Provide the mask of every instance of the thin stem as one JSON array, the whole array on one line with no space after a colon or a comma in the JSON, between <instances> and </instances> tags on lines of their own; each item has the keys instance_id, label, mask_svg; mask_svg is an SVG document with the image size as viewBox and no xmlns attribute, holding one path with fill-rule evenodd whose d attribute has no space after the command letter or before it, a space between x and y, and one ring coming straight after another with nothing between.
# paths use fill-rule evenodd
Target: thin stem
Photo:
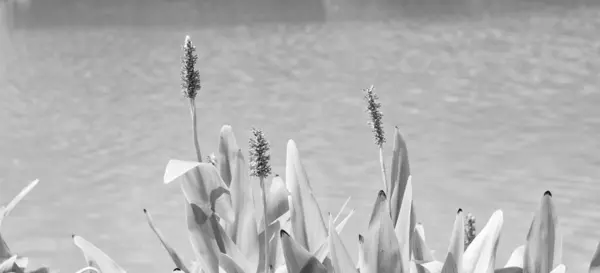
<instances>
[{"instance_id":1,"label":"thin stem","mask_svg":"<svg viewBox=\"0 0 600 273\"><path fill-rule=\"evenodd\" d=\"M382 175L382 179L384 186L384 192L385 190L390 197L391 195L391 193L387 192L389 190L387 180L386 170L385 165L383 151L383 147L381 144L379 147L379 156L380 164Z\"/></svg>"},{"instance_id":2,"label":"thin stem","mask_svg":"<svg viewBox=\"0 0 600 273\"><path fill-rule=\"evenodd\" d=\"M198 160L198 162L203 162L202 160L202 156L198 141L197 126L196 108L195 104L195 100L194 98L190 98L190 107L192 119L193 127L193 136L196 153Z\"/></svg>"},{"instance_id":3,"label":"thin stem","mask_svg":"<svg viewBox=\"0 0 600 273\"><path fill-rule=\"evenodd\" d=\"M267 193L265 181L265 178L261 177L260 178L260 184L262 192L263 209L264 219L264 238L265 252L264 261L265 273L269 273L269 240L267 230L268 225L267 218L267 198L266 193Z\"/></svg>"}]
</instances>

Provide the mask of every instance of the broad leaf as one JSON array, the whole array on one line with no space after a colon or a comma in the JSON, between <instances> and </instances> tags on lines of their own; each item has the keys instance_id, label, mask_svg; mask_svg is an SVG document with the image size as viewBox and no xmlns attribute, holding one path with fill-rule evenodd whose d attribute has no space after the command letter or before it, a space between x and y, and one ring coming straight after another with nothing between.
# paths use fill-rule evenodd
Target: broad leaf
<instances>
[{"instance_id":1,"label":"broad leaf","mask_svg":"<svg viewBox=\"0 0 600 273\"><path fill-rule=\"evenodd\" d=\"M249 263L258 265L259 261L259 252L255 250L259 249L259 243L258 230L255 217L255 208L253 202L252 189L249 184L247 168L244 158L240 149L236 155L236 160L233 171L233 178L231 184L231 192L233 200L234 209L236 214L235 221L233 226L232 239L237 245L242 253L247 257Z\"/></svg>"},{"instance_id":2,"label":"broad leaf","mask_svg":"<svg viewBox=\"0 0 600 273\"><path fill-rule=\"evenodd\" d=\"M464 217L462 209L458 209L456 216L449 246L448 253L452 254L451 256L454 260L454 265L457 271L462 272L462 258L464 251Z\"/></svg>"},{"instance_id":3,"label":"broad leaf","mask_svg":"<svg viewBox=\"0 0 600 273\"><path fill-rule=\"evenodd\" d=\"M496 210L484 227L467 248L463 255L463 273L493 273L496 255L496 250L503 222L503 214L501 210Z\"/></svg>"},{"instance_id":4,"label":"broad leaf","mask_svg":"<svg viewBox=\"0 0 600 273\"><path fill-rule=\"evenodd\" d=\"M552 201L552 196L550 192L546 191L542 198L540 206L535 215L529 230L527 237L527 242L525 246L524 254L523 269L524 273L542 273L549 272L560 263L560 258L562 250L561 241L557 239L558 218L556 214L556 210Z\"/></svg>"},{"instance_id":5,"label":"broad leaf","mask_svg":"<svg viewBox=\"0 0 600 273\"><path fill-rule=\"evenodd\" d=\"M360 273L396 273L403 271L402 258L399 243L394 232L394 228L389 215L389 209L387 205L387 198L384 192L380 191L377 198L366 235L364 239L363 248L363 263L360 269Z\"/></svg>"},{"instance_id":6,"label":"broad leaf","mask_svg":"<svg viewBox=\"0 0 600 273\"><path fill-rule=\"evenodd\" d=\"M301 162L298 150L294 141L289 139L287 147L286 170L286 184L292 198L292 230L295 240L307 250L312 251L318 249L327 237L327 230L320 209L309 182L308 177Z\"/></svg>"}]
</instances>

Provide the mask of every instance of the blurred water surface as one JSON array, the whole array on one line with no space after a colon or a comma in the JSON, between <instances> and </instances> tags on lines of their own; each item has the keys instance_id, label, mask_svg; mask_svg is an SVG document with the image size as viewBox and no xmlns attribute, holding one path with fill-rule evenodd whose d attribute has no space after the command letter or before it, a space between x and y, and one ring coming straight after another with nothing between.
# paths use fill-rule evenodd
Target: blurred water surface
<instances>
[{"instance_id":1,"label":"blurred water surface","mask_svg":"<svg viewBox=\"0 0 600 273\"><path fill-rule=\"evenodd\" d=\"M198 98L200 141L205 155L216 150L220 125L231 123L240 144L244 144L251 126L263 127L272 144L273 172L284 174L286 140L295 139L323 212L336 212L349 195L357 212L342 235L355 258L357 233L363 232L380 184L377 150L366 122L361 89L373 83L383 103L384 120L390 140L393 126L397 124L408 142L418 218L424 223L430 245L440 253L446 250L456 209L460 207L478 217L477 228L481 228L495 209L504 209L504 226L497 265L503 266L511 251L524 241L532 216L545 189L553 191L564 234L564 260L572 272L585 270L600 236L599 184L600 104L599 11L584 9L472 22L462 21L432 24L404 22L336 23L322 25L237 27L198 30L193 28L84 28L22 29L13 33L13 50L0 94L0 169L1 201L6 202L31 179L38 178L42 181L5 222L2 231L11 248L29 257L34 265L46 264L67 273L85 264L82 256L71 242L71 233L79 234L96 244L131 272L168 272L173 266L144 220L142 208L150 210L162 231L187 260L192 258L183 217L183 197L176 185L162 185L163 172L169 158L194 160L189 111L179 89L179 49L185 35L190 33L198 48L203 87ZM388 164L392 144L386 146Z\"/></svg>"}]
</instances>

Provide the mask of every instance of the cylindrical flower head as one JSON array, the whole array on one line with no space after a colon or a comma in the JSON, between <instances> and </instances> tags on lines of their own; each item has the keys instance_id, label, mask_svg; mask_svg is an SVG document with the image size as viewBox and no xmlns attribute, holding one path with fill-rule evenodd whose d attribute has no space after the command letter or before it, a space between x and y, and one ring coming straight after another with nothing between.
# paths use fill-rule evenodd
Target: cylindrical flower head
<instances>
[{"instance_id":1,"label":"cylindrical flower head","mask_svg":"<svg viewBox=\"0 0 600 273\"><path fill-rule=\"evenodd\" d=\"M265 137L263 132L259 129L252 128L252 136L249 142L250 150L249 148L250 158L250 175L255 176L261 178L265 178L271 174L269 144Z\"/></svg>"},{"instance_id":2,"label":"cylindrical flower head","mask_svg":"<svg viewBox=\"0 0 600 273\"><path fill-rule=\"evenodd\" d=\"M189 36L186 36L185 41L183 47L183 55L181 60L182 64L181 73L182 84L181 85L182 91L185 97L191 99L195 99L197 92L201 88L199 71L195 67L198 57L195 53L196 49L191 40Z\"/></svg>"},{"instance_id":3,"label":"cylindrical flower head","mask_svg":"<svg viewBox=\"0 0 600 273\"><path fill-rule=\"evenodd\" d=\"M379 99L377 95L373 92L374 87L372 84L369 88L362 90L366 93L364 97L367 103L367 107L366 112L370 115L370 120L368 123L371 127L374 134L375 141L376 145L380 146L384 144L386 140L384 134L382 122L382 118L383 116L380 110L381 104L377 100Z\"/></svg>"}]
</instances>

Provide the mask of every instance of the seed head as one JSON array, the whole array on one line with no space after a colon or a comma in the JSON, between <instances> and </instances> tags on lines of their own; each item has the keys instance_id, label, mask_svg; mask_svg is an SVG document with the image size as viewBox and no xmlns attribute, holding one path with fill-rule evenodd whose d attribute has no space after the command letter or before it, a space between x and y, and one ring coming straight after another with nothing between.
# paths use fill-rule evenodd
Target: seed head
<instances>
[{"instance_id":1,"label":"seed head","mask_svg":"<svg viewBox=\"0 0 600 273\"><path fill-rule=\"evenodd\" d=\"M370 115L370 120L368 123L371 127L374 134L375 142L376 145L381 146L385 143L386 139L385 139L383 127L382 123L382 119L383 115L380 110L381 104L377 100L379 99L377 95L373 92L374 86L372 85L368 88L362 90L365 94L364 97L367 103L367 107L366 112Z\"/></svg>"},{"instance_id":2,"label":"seed head","mask_svg":"<svg viewBox=\"0 0 600 273\"><path fill-rule=\"evenodd\" d=\"M195 54L196 49L191 40L189 36L186 36L185 41L183 47L183 55L181 59L182 64L181 73L182 84L181 85L183 95L187 98L191 99L195 99L198 91L201 88L199 71L195 67L198 57L196 53Z\"/></svg>"},{"instance_id":3,"label":"seed head","mask_svg":"<svg viewBox=\"0 0 600 273\"><path fill-rule=\"evenodd\" d=\"M464 231L465 233L465 240L464 244L466 249L474 239L476 236L476 229L475 224L476 220L474 216L470 213L466 216L465 227Z\"/></svg>"},{"instance_id":4,"label":"seed head","mask_svg":"<svg viewBox=\"0 0 600 273\"><path fill-rule=\"evenodd\" d=\"M263 131L259 129L252 128L252 136L249 141L250 164L250 174L257 177L261 178L265 178L271 174L271 169L269 161L270 161L269 144L264 135Z\"/></svg>"}]
</instances>

